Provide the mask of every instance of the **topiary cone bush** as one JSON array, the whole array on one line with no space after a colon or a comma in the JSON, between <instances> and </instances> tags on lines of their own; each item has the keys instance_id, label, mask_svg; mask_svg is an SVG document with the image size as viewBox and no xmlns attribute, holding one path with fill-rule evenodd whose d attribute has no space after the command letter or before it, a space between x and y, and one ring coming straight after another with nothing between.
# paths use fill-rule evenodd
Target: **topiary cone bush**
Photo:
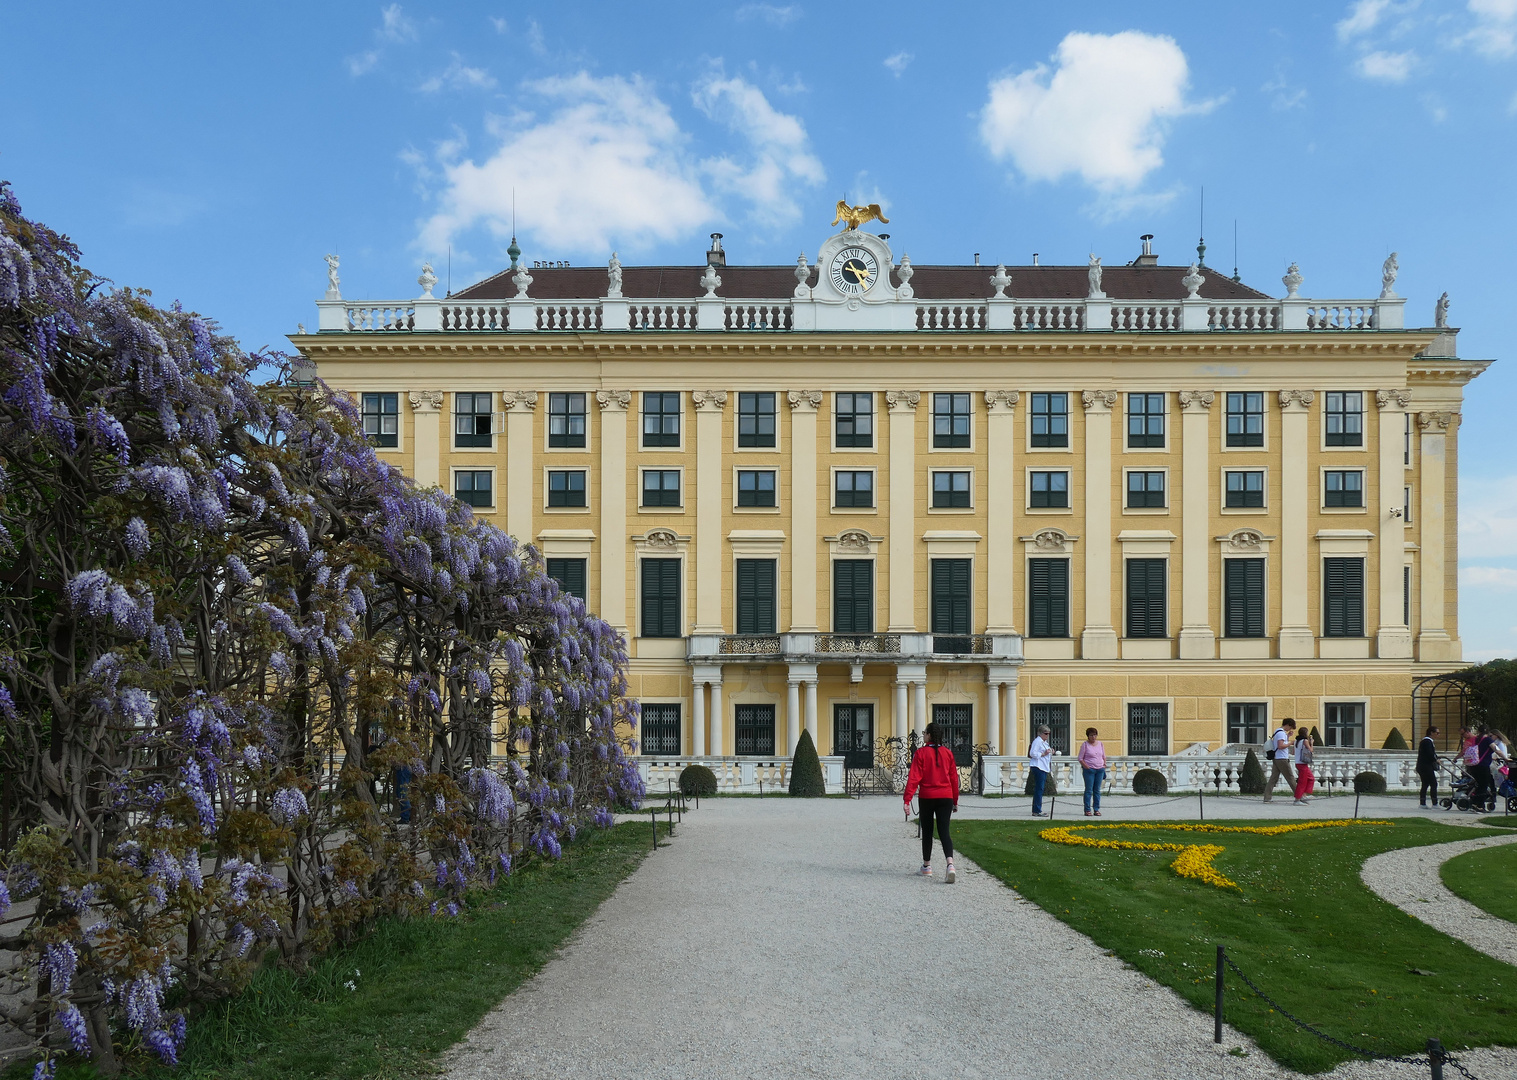
<instances>
[{"instance_id":1,"label":"topiary cone bush","mask_svg":"<svg viewBox=\"0 0 1517 1080\"><path fill-rule=\"evenodd\" d=\"M790 796L809 797L820 797L825 795L825 784L819 757L813 740L809 731L803 731L792 760L789 790Z\"/></svg>"},{"instance_id":2,"label":"topiary cone bush","mask_svg":"<svg viewBox=\"0 0 1517 1080\"><path fill-rule=\"evenodd\" d=\"M1250 795L1261 795L1265 792L1266 778L1264 772L1255 751L1251 748L1247 753L1238 781L1240 793Z\"/></svg>"},{"instance_id":3,"label":"topiary cone bush","mask_svg":"<svg viewBox=\"0 0 1517 1080\"><path fill-rule=\"evenodd\" d=\"M679 789L685 796L714 796L717 792L717 780L715 774L709 767L698 764L691 764L682 771L679 777Z\"/></svg>"},{"instance_id":4,"label":"topiary cone bush","mask_svg":"<svg viewBox=\"0 0 1517 1080\"><path fill-rule=\"evenodd\" d=\"M1357 794L1370 794L1374 795L1385 794L1387 787L1385 778L1381 774L1370 771L1365 771L1357 774L1354 779L1354 789Z\"/></svg>"},{"instance_id":5,"label":"topiary cone bush","mask_svg":"<svg viewBox=\"0 0 1517 1080\"><path fill-rule=\"evenodd\" d=\"M1137 795L1167 795L1167 781L1164 775L1156 769L1141 769L1133 776L1132 785L1132 792Z\"/></svg>"},{"instance_id":6,"label":"topiary cone bush","mask_svg":"<svg viewBox=\"0 0 1517 1080\"><path fill-rule=\"evenodd\" d=\"M1409 748L1404 738L1397 727L1393 727L1390 731L1385 740L1383 745L1383 749L1405 751Z\"/></svg>"},{"instance_id":7,"label":"topiary cone bush","mask_svg":"<svg viewBox=\"0 0 1517 1080\"><path fill-rule=\"evenodd\" d=\"M1050 772L1044 787L1044 797L1053 796L1057 794L1055 779ZM1024 795L1029 797L1033 795L1033 783L1032 770L1030 770L1024 785Z\"/></svg>"},{"instance_id":8,"label":"topiary cone bush","mask_svg":"<svg viewBox=\"0 0 1517 1080\"><path fill-rule=\"evenodd\" d=\"M1322 746L1321 737L1317 729L1314 725L1310 730L1310 740L1314 746Z\"/></svg>"}]
</instances>

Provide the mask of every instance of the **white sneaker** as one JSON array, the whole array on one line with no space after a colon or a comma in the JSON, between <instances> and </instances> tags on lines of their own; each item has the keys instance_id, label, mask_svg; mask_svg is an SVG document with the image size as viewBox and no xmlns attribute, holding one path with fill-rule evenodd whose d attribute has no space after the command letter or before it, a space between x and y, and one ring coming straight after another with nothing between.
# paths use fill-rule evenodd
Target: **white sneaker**
<instances>
[{"instance_id":1,"label":"white sneaker","mask_svg":"<svg viewBox=\"0 0 1517 1080\"><path fill-rule=\"evenodd\" d=\"M955 868L952 862L949 862L945 874L945 883L952 884L956 882L957 877Z\"/></svg>"},{"instance_id":2,"label":"white sneaker","mask_svg":"<svg viewBox=\"0 0 1517 1080\"><path fill-rule=\"evenodd\" d=\"M917 873L917 876L932 877L932 870L930 864L924 864Z\"/></svg>"}]
</instances>

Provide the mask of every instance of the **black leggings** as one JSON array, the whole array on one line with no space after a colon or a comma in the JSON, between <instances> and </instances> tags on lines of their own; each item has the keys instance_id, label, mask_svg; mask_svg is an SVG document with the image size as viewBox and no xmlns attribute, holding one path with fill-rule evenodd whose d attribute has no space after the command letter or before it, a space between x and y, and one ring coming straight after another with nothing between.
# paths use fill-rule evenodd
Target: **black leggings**
<instances>
[{"instance_id":1,"label":"black leggings","mask_svg":"<svg viewBox=\"0 0 1517 1080\"><path fill-rule=\"evenodd\" d=\"M945 855L951 859L953 855L953 847L950 835L950 821L954 804L952 798L919 798L919 813L922 839L923 863L930 862L932 852L934 819L936 822L937 830Z\"/></svg>"},{"instance_id":2,"label":"black leggings","mask_svg":"<svg viewBox=\"0 0 1517 1080\"><path fill-rule=\"evenodd\" d=\"M1435 771L1418 772L1421 779L1421 786L1419 798L1420 803L1426 804L1430 796L1435 806L1438 801L1438 777Z\"/></svg>"},{"instance_id":3,"label":"black leggings","mask_svg":"<svg viewBox=\"0 0 1517 1080\"><path fill-rule=\"evenodd\" d=\"M1469 768L1470 774L1476 778L1476 785L1471 799L1477 807L1483 806L1486 800L1494 797L1496 793L1496 787L1491 764L1480 765L1478 764Z\"/></svg>"}]
</instances>

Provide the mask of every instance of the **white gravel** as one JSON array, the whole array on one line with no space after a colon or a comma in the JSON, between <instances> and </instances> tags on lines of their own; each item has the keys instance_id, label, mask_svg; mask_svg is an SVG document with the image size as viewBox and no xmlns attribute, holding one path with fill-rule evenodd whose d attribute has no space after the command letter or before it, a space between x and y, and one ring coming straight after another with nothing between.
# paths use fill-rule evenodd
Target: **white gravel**
<instances>
[{"instance_id":1,"label":"white gravel","mask_svg":"<svg viewBox=\"0 0 1517 1080\"><path fill-rule=\"evenodd\" d=\"M1508 834L1386 852L1366 860L1360 874L1367 886L1382 898L1430 926L1498 960L1517 966L1517 925L1486 912L1451 892L1441 881L1440 868L1444 862L1467 852L1517 842L1517 835Z\"/></svg>"},{"instance_id":2,"label":"white gravel","mask_svg":"<svg viewBox=\"0 0 1517 1080\"><path fill-rule=\"evenodd\" d=\"M894 799L794 800L709 800L679 827L677 836L645 861L541 973L498 1006L449 1054L444 1066L454 1078L723 1078L1128 1077L1161 1080L1291 1077L1230 1028L1220 1049L1212 1044L1212 1021L961 858L959 884L944 885L940 853L933 879L914 877L919 845ZM1473 1051L1463 1058L1478 1077L1512 1074L1517 1051ZM1407 1067L1349 1062L1328 1075L1340 1080L1426 1076ZM1249 1057L1228 1056L1229 1047L1243 1047Z\"/></svg>"}]
</instances>

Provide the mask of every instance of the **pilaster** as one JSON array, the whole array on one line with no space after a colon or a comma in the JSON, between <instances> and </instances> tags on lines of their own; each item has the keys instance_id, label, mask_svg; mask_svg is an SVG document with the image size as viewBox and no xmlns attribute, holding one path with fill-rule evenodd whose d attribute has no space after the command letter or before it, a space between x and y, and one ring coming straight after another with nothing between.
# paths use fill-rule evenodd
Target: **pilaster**
<instances>
[{"instance_id":1,"label":"pilaster","mask_svg":"<svg viewBox=\"0 0 1517 1080\"><path fill-rule=\"evenodd\" d=\"M413 477L419 488L437 487L440 481L440 431L441 411L444 395L442 390L409 391L408 397L412 412L414 460Z\"/></svg>"},{"instance_id":2,"label":"pilaster","mask_svg":"<svg viewBox=\"0 0 1517 1080\"><path fill-rule=\"evenodd\" d=\"M915 519L915 431L916 409L920 401L920 392L913 390L888 390L885 395L889 414L889 467L890 471L888 625L889 632L909 632L915 629L914 553Z\"/></svg>"},{"instance_id":3,"label":"pilaster","mask_svg":"<svg viewBox=\"0 0 1517 1080\"><path fill-rule=\"evenodd\" d=\"M1086 605L1084 629L1081 638L1081 656L1085 659L1116 659L1118 655L1118 636L1112 621L1112 539L1111 516L1112 484L1112 410L1118 399L1118 392L1109 390L1086 390L1081 396L1085 414L1085 496L1086 500L1085 591Z\"/></svg>"},{"instance_id":4,"label":"pilaster","mask_svg":"<svg viewBox=\"0 0 1517 1080\"><path fill-rule=\"evenodd\" d=\"M1315 641L1310 622L1308 585L1309 545L1308 416L1316 394L1310 390L1281 390L1277 396L1282 415L1281 428L1281 614L1278 653L1281 658L1310 658L1315 656Z\"/></svg>"},{"instance_id":5,"label":"pilaster","mask_svg":"<svg viewBox=\"0 0 1517 1080\"><path fill-rule=\"evenodd\" d=\"M524 545L533 541L533 502L535 458L533 452L533 425L538 394L531 390L504 390L501 396L507 419L506 442L506 529Z\"/></svg>"},{"instance_id":6,"label":"pilaster","mask_svg":"<svg viewBox=\"0 0 1517 1080\"><path fill-rule=\"evenodd\" d=\"M600 542L600 598L598 614L606 622L626 635L628 627L626 612L627 568L627 417L632 395L630 390L601 390L594 395L600 410L600 469L599 486L601 515ZM697 698L704 692L697 686Z\"/></svg>"},{"instance_id":7,"label":"pilaster","mask_svg":"<svg viewBox=\"0 0 1517 1080\"><path fill-rule=\"evenodd\" d=\"M693 633L722 634L722 548L721 527L723 503L722 494L722 425L727 393L721 390L694 390L692 396L696 411L697 468L696 505L696 574L694 580L696 599L696 618Z\"/></svg>"},{"instance_id":8,"label":"pilaster","mask_svg":"<svg viewBox=\"0 0 1517 1080\"><path fill-rule=\"evenodd\" d=\"M814 632L818 631L817 618L817 413L823 392L815 390L792 390L786 395L791 411L790 439L791 455L790 497L791 535L790 557L791 581L790 629L795 632Z\"/></svg>"},{"instance_id":9,"label":"pilaster","mask_svg":"<svg viewBox=\"0 0 1517 1080\"><path fill-rule=\"evenodd\" d=\"M987 409L988 492L987 527L987 634L1015 634L1016 609L1013 587L1013 570L1015 566L1014 504L1015 448L1014 418L1019 396L1017 390L992 390L984 392Z\"/></svg>"},{"instance_id":10,"label":"pilaster","mask_svg":"<svg viewBox=\"0 0 1517 1080\"><path fill-rule=\"evenodd\" d=\"M1424 661L1458 660L1456 644L1447 633L1445 602L1447 432L1457 414L1447 411L1419 412L1417 419L1420 432L1418 486L1420 490L1419 558L1420 630L1417 639L1417 659Z\"/></svg>"},{"instance_id":11,"label":"pilaster","mask_svg":"<svg viewBox=\"0 0 1517 1080\"><path fill-rule=\"evenodd\" d=\"M1381 658L1412 658L1413 646L1410 627L1402 623L1402 601L1405 534L1405 522L1402 516L1404 476L1402 456L1406 406L1410 403L1410 392L1398 389L1377 391L1375 396L1379 412L1378 455L1378 511L1379 622L1375 654Z\"/></svg>"},{"instance_id":12,"label":"pilaster","mask_svg":"<svg viewBox=\"0 0 1517 1080\"><path fill-rule=\"evenodd\" d=\"M1181 627L1179 637L1180 659L1211 659L1216 657L1216 636L1212 625L1209 592L1210 572L1210 517L1209 416L1216 396L1212 390L1180 391L1178 398L1182 413L1181 558Z\"/></svg>"}]
</instances>

